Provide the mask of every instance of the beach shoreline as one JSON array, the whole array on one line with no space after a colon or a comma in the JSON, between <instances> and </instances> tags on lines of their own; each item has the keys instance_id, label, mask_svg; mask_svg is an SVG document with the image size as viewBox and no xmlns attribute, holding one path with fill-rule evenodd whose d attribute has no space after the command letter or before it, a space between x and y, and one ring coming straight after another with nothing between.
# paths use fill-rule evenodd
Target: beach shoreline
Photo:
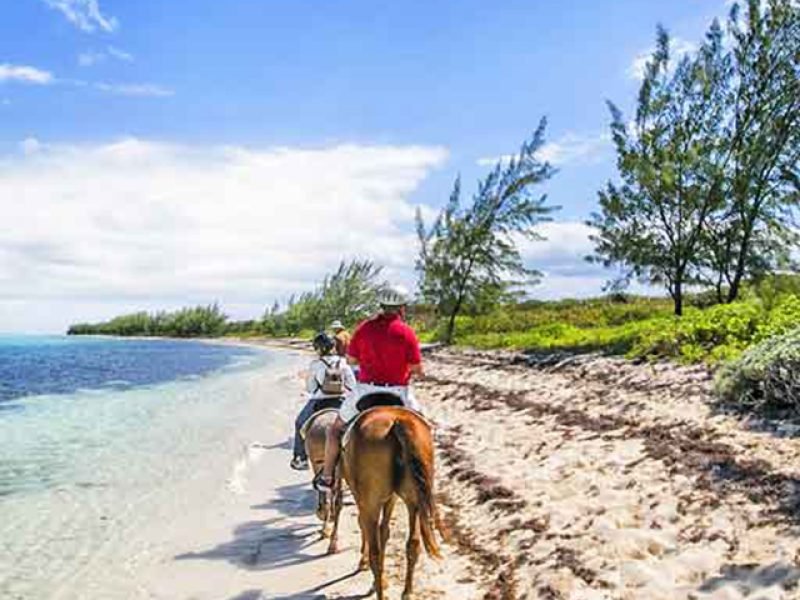
<instances>
[{"instance_id":1,"label":"beach shoreline","mask_svg":"<svg viewBox=\"0 0 800 600\"><path fill-rule=\"evenodd\" d=\"M665 363L638 366L624 360L593 355L534 361L515 353L436 349L426 354L427 377L415 385L427 415L436 425L438 502L449 533L442 562L423 558L418 565L418 598L511 599L540 597L579 600L797 598L800 549L792 490L800 478L794 467L800 460L800 437L785 423L771 427L719 410L710 393L710 374L704 367L681 367ZM339 555L325 556L327 541L320 538L309 474L290 471L292 421L302 402L302 371L311 353L306 340L212 338L207 343L235 344L275 351L281 358L278 367L230 375L240 413L231 423L231 439L213 450L202 474L190 477L168 502L172 507L142 519L128 509L128 550L112 567L96 560L51 596L65 600L89 597L183 600L341 599L367 597L371 575L357 572L359 537L356 510L350 501L343 512ZM400 594L404 565L404 511L399 508L386 558L391 598Z\"/></svg>"}]
</instances>

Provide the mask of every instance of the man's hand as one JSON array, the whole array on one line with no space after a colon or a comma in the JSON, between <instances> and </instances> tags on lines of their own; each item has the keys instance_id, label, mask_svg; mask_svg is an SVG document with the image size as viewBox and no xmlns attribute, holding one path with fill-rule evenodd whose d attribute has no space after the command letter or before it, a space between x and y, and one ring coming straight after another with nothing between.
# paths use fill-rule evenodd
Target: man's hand
<instances>
[{"instance_id":1,"label":"man's hand","mask_svg":"<svg viewBox=\"0 0 800 600\"><path fill-rule=\"evenodd\" d=\"M420 363L415 365L411 365L409 368L411 375L414 379L423 379L425 375L422 363Z\"/></svg>"}]
</instances>

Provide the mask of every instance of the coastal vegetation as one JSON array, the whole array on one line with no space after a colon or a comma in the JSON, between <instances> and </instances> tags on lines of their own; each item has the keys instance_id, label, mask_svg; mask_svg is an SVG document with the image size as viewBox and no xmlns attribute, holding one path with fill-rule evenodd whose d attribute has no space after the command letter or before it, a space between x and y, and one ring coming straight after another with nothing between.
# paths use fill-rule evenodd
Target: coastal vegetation
<instances>
[{"instance_id":1,"label":"coastal vegetation","mask_svg":"<svg viewBox=\"0 0 800 600\"><path fill-rule=\"evenodd\" d=\"M515 156L500 160L479 184L469 203L463 203L460 178L456 178L449 200L429 226L417 215L419 291L409 315L424 340L482 348L505 348L534 352L600 352L644 360L666 358L686 363L705 363L719 368L721 395L739 394L749 402L779 403L796 392L783 376L797 370L800 319L800 279L795 274L799 232L796 221L800 191L800 10L791 0L752 0L733 5L725 26L714 21L697 51L676 58L668 33L659 27L654 51L645 69L632 120L613 103L609 104L618 175L598 192L598 209L587 222L593 229L594 252L586 259L615 269L602 298L535 302L525 296L542 274L523 260L518 244L542 239L536 227L558 209L533 190L556 174L553 167L539 158L547 123L543 119ZM382 268L369 260L344 261L314 288L268 308L260 319L230 322L216 304L168 313L126 315L104 323L71 326L72 334L204 336L308 336L338 318L350 327L376 310L376 296L383 283ZM633 280L665 290L666 297L632 296L625 291Z\"/></svg>"},{"instance_id":2,"label":"coastal vegetation","mask_svg":"<svg viewBox=\"0 0 800 600\"><path fill-rule=\"evenodd\" d=\"M154 313L140 312L119 316L108 321L93 324L85 323L71 325L68 330L68 335L102 335L180 337L215 337L226 332L227 318L216 303L211 305L185 308L172 312L162 311Z\"/></svg>"},{"instance_id":3,"label":"coastal vegetation","mask_svg":"<svg viewBox=\"0 0 800 600\"><path fill-rule=\"evenodd\" d=\"M282 337L304 335L309 337L316 331L326 328L336 318L351 326L378 310L377 295L385 283L381 278L382 268L371 261L354 259L348 262L342 261L335 271L325 276L321 283L312 290L293 296L283 305L276 302L266 310L260 320L232 321L216 304L186 308L173 312L140 312L116 317L106 322L76 324L69 327L68 334L76 335L158 336L175 337L216 337L227 335L244 337L261 336Z\"/></svg>"},{"instance_id":4,"label":"coastal vegetation","mask_svg":"<svg viewBox=\"0 0 800 600\"><path fill-rule=\"evenodd\" d=\"M657 46L645 70L633 119L628 123L621 110L611 103L611 131L617 155L620 182L610 182L599 193L599 209L588 222L596 229L594 261L623 270L617 284L623 286L632 279L664 287L672 299L675 315L681 315L688 286L706 286L714 289L718 302L736 302L745 281L789 266L798 241L795 217L800 195L800 8L791 0L749 1L744 7L733 5L725 29L715 20L698 52L676 59L666 30L658 28Z\"/></svg>"}]
</instances>

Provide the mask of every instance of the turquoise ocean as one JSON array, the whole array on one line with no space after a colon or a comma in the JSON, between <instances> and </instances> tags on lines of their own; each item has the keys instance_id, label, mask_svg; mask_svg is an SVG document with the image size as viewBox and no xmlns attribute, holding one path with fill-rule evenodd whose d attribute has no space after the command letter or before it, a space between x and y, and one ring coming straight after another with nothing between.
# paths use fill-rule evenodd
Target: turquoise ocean
<instances>
[{"instance_id":1,"label":"turquoise ocean","mask_svg":"<svg viewBox=\"0 0 800 600\"><path fill-rule=\"evenodd\" d=\"M97 571L103 560L125 561L127 541L136 537L134 526L169 506L177 510L183 500L178 496L189 479L203 477L218 456L229 457L237 430L251 418L260 375L283 364L283 355L256 348L186 341L26 336L0 336L0 599L76 597L73 584L87 568ZM77 597L94 597L89 591Z\"/></svg>"}]
</instances>

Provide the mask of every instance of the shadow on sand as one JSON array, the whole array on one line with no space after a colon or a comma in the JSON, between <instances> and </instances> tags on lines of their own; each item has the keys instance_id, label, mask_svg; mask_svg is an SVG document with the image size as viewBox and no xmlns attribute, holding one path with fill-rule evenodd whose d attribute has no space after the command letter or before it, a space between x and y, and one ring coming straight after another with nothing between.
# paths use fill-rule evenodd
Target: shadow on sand
<instances>
[{"instance_id":1,"label":"shadow on sand","mask_svg":"<svg viewBox=\"0 0 800 600\"><path fill-rule=\"evenodd\" d=\"M290 517L304 516L314 514L315 508L315 494L309 482L288 485L277 488L275 497L264 503L251 506L252 509L263 510L273 510L278 512L283 515Z\"/></svg>"},{"instance_id":2,"label":"shadow on sand","mask_svg":"<svg viewBox=\"0 0 800 600\"><path fill-rule=\"evenodd\" d=\"M705 592L713 592L727 586L733 587L741 594L746 597L774 586L778 586L784 589L795 588L800 580L800 568L784 563L774 563L767 565L727 565L723 567L721 574L705 581L700 587L698 591Z\"/></svg>"},{"instance_id":3,"label":"shadow on sand","mask_svg":"<svg viewBox=\"0 0 800 600\"><path fill-rule=\"evenodd\" d=\"M251 521L240 524L233 530L232 539L207 550L190 552L176 556L175 560L225 560L233 564L252 570L270 570L307 562L322 557L318 554L307 553L307 549L319 540L320 528L316 522L298 523L286 518L308 516L314 513L314 498L308 484L293 484L277 488L275 497L260 505L251 508L277 511L281 516L269 519ZM240 600L248 600L246 596Z\"/></svg>"},{"instance_id":4,"label":"shadow on sand","mask_svg":"<svg viewBox=\"0 0 800 600\"><path fill-rule=\"evenodd\" d=\"M288 523L279 526L286 521L280 517L271 520L246 522L236 527L233 532L233 539L208 550L186 553L176 556L174 560L223 560L250 570L271 570L304 563L320 558L318 553L310 554L306 550L319 540L319 527L315 524L305 525Z\"/></svg>"},{"instance_id":5,"label":"shadow on sand","mask_svg":"<svg viewBox=\"0 0 800 600\"><path fill-rule=\"evenodd\" d=\"M276 600L279 598L282 600L362 600L368 598L373 595L371 589L363 593L343 595L337 594L333 596L329 596L323 592L326 588L348 580L358 575L359 571L354 571L304 591L289 595L283 594L279 596L272 595L266 591L253 589L244 591L228 600Z\"/></svg>"},{"instance_id":6,"label":"shadow on sand","mask_svg":"<svg viewBox=\"0 0 800 600\"><path fill-rule=\"evenodd\" d=\"M240 524L233 530L231 539L206 550L188 552L175 556L175 560L223 560L242 568L255 571L269 571L306 563L325 558L320 548L312 549L320 539L320 527L317 520L298 522L297 517L306 517L313 514L315 509L314 493L307 482L277 487L274 496L262 504L251 506L252 509L269 510L276 512L280 515L269 519L251 521ZM322 590L357 576L358 570L330 580L307 590L290 595L274 596L266 590L252 589L243 591L228 600L271 600L278 598L289 600L359 600L372 596L371 592L349 595L336 594L328 597Z\"/></svg>"}]
</instances>

